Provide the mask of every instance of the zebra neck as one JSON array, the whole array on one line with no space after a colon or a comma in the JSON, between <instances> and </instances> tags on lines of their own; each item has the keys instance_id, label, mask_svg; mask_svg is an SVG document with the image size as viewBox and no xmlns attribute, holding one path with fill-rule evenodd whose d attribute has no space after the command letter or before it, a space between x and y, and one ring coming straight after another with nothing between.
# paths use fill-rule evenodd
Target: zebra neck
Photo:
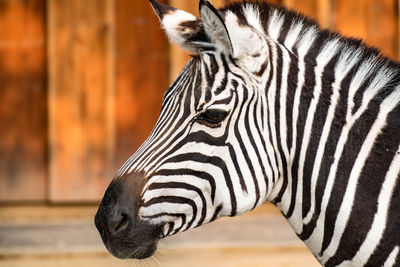
<instances>
[{"instance_id":1,"label":"zebra neck","mask_svg":"<svg viewBox=\"0 0 400 267\"><path fill-rule=\"evenodd\" d=\"M399 66L379 56L376 50L369 48L357 41L351 40L311 27L300 36L300 23L298 27L292 26L283 37L279 30L271 30L272 34L269 38L268 66L263 75L266 100L266 116L265 121L268 126L268 134L266 138L274 149L273 156L276 160L272 167L279 178L274 181L273 188L268 198L276 205L289 220L297 233L301 233L304 223L309 222L315 202L314 192L307 189L314 189L317 179L326 178L320 173L323 168L321 159L329 144L329 135L332 131L343 132L349 131L354 122L368 108L368 103L372 100L393 93L393 101L398 103L400 99L399 78ZM270 24L270 29L282 28L284 19L275 18L275 27ZM359 131L369 131L360 127ZM397 97L393 92L397 90Z\"/></svg>"},{"instance_id":2,"label":"zebra neck","mask_svg":"<svg viewBox=\"0 0 400 267\"><path fill-rule=\"evenodd\" d=\"M363 236L358 223L360 217L364 218L364 214L360 214L360 210L366 211L381 207L383 210L390 206L388 201L377 204L386 191L383 185L380 193L372 187L380 188L383 182L394 184L398 175L398 155L389 170L377 165L384 165L389 168L388 162L399 153L400 75L400 65L380 56L377 50L366 46L361 41L347 38L322 30L314 23L284 9L277 9L265 6L259 8L264 11L257 14L256 10L247 6L243 11L247 23L257 30L262 26L267 52L264 56L264 62L257 62L254 74L260 78L264 95L263 110L264 144L259 146L266 150L265 168L271 175L267 182L267 201L272 201L281 211L298 235L323 264L338 250L340 259L349 250L346 245L353 242L351 238ZM373 218L368 214L371 223L382 224L386 216ZM366 206L352 214L352 205ZM398 247L389 249L398 254ZM359 250L357 258L366 251ZM339 249L341 240L343 240L343 248ZM346 237L340 237L346 230ZM363 182L363 186L359 186L359 181Z\"/></svg>"}]
</instances>

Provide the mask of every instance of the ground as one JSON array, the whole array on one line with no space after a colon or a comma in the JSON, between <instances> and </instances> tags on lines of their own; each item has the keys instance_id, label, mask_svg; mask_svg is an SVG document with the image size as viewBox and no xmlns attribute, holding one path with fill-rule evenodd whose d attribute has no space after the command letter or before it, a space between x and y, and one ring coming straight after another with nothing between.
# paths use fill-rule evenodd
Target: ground
<instances>
[{"instance_id":1,"label":"ground","mask_svg":"<svg viewBox=\"0 0 400 267\"><path fill-rule=\"evenodd\" d=\"M241 266L288 266L292 267L303 266L309 267L320 266L312 255L304 245L296 236L281 214L272 205L264 205L251 213L233 218L223 218L212 223L169 238L160 243L159 249L155 256L145 261L119 260L112 257L105 249L93 224L93 217L97 206L12 206L0 207L0 266L5 267L27 266L32 267L45 267L49 266L66 267L94 266L98 267L169 266L183 267L194 266L230 266L234 267Z\"/></svg>"}]
</instances>

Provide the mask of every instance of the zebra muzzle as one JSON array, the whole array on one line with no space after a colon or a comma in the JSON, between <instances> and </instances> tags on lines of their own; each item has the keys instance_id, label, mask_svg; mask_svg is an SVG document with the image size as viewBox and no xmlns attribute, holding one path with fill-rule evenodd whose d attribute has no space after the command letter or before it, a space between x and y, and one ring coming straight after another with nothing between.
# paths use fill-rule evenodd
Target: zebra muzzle
<instances>
[{"instance_id":1,"label":"zebra muzzle","mask_svg":"<svg viewBox=\"0 0 400 267\"><path fill-rule=\"evenodd\" d=\"M103 242L110 253L118 258L124 259L128 258L139 259L147 258L153 255L157 248L157 244L160 237L163 225L159 225L151 224L139 218L138 213L139 204L138 197L136 193L137 189L129 186L125 179L119 179L113 181L109 186L106 191L95 217L95 224L101 236Z\"/></svg>"}]
</instances>

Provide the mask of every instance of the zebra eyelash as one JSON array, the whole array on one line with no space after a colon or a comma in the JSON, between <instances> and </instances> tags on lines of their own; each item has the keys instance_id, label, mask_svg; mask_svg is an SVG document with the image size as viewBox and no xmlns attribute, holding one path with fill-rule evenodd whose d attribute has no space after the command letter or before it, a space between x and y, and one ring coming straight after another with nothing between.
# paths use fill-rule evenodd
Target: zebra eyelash
<instances>
[{"instance_id":1,"label":"zebra eyelash","mask_svg":"<svg viewBox=\"0 0 400 267\"><path fill-rule=\"evenodd\" d=\"M212 128L216 128L220 126L223 120L228 116L229 112L225 110L221 109L208 109L206 110L201 112L194 118L194 122L198 122L203 125L205 125Z\"/></svg>"}]
</instances>

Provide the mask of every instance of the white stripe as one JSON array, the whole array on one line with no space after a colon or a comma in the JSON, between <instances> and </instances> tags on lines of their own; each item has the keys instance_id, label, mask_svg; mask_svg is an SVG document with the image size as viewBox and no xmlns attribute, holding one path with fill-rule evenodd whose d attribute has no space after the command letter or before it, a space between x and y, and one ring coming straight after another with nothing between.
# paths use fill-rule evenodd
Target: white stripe
<instances>
[{"instance_id":1,"label":"white stripe","mask_svg":"<svg viewBox=\"0 0 400 267\"><path fill-rule=\"evenodd\" d=\"M296 43L299 37L299 35L301 31L303 28L303 23L298 21L294 21L296 22L292 23L285 39L284 43L285 47L289 49L291 51L293 51L293 47Z\"/></svg>"},{"instance_id":2,"label":"white stripe","mask_svg":"<svg viewBox=\"0 0 400 267\"><path fill-rule=\"evenodd\" d=\"M323 195L321 206L321 213L317 220L317 224L311 236L305 242L310 249L314 254L320 252L322 245L326 211L333 187L334 181L340 157L341 156L348 137L349 132L353 125L367 108L369 102L375 95L379 91L376 86L384 87L385 84L393 78L388 71L384 69L379 71L364 93L362 102L360 107L354 115L352 115L352 111L348 107L346 118L346 126L345 124L339 138L334 156L334 162L332 163ZM361 67L350 85L348 98L352 99L358 88L354 88L354 85L361 85L362 81L355 81L355 78L364 80L366 76L360 76L359 73L364 71L365 69ZM370 66L366 66L368 74L371 70ZM382 75L387 73L387 76ZM349 104L350 100L348 100Z\"/></svg>"},{"instance_id":3,"label":"white stripe","mask_svg":"<svg viewBox=\"0 0 400 267\"><path fill-rule=\"evenodd\" d=\"M385 262L383 267L390 267L394 266L395 262L396 263L395 261L399 252L399 246L396 246L390 254Z\"/></svg>"},{"instance_id":4,"label":"white stripe","mask_svg":"<svg viewBox=\"0 0 400 267\"><path fill-rule=\"evenodd\" d=\"M168 211L168 213L178 214L182 214L182 213L186 215L186 222L187 224L191 220L193 216L193 212L192 208L189 204L185 203L181 204L182 203L176 203L162 202L164 203L160 203L154 204L148 207L140 207L139 212L139 218L145 217L148 216L152 216L163 213L163 212ZM155 224L159 224L164 222L161 217L157 217L149 220L150 223Z\"/></svg>"},{"instance_id":5,"label":"white stripe","mask_svg":"<svg viewBox=\"0 0 400 267\"><path fill-rule=\"evenodd\" d=\"M390 206L390 200L392 196L394 187L395 187L400 170L400 154L396 154L391 164L387 173L378 198L378 208L376 213L371 227L364 241L360 247L356 254L351 261L347 261L342 264L342 266L351 265L357 266L361 266L365 265L377 246L378 246L382 238L382 236L386 226L386 220L387 216ZM400 145L397 150L400 151Z\"/></svg>"},{"instance_id":6,"label":"white stripe","mask_svg":"<svg viewBox=\"0 0 400 267\"><path fill-rule=\"evenodd\" d=\"M292 185L291 168L290 163L289 149L287 145L287 129L286 125L287 119L286 109L287 89L287 82L289 71L290 56L285 48L279 47L282 53L282 73L276 73L277 75L281 75L281 87L276 89L280 91L280 95L279 104L280 104L279 111L279 120L280 142L283 152L281 156L287 163L286 169L288 178L287 177L288 182L287 186L288 190L285 191L282 197L282 203L281 207L285 214L288 209L291 202L292 190L291 191Z\"/></svg>"},{"instance_id":7,"label":"white stripe","mask_svg":"<svg viewBox=\"0 0 400 267\"><path fill-rule=\"evenodd\" d=\"M277 10L273 10L273 12L270 16L270 19L268 27L268 33L269 37L275 40L278 40L284 21L284 16Z\"/></svg>"},{"instance_id":8,"label":"white stripe","mask_svg":"<svg viewBox=\"0 0 400 267\"><path fill-rule=\"evenodd\" d=\"M276 132L275 111L275 100L277 88L277 75L281 75L277 73L277 47L273 46L271 52L273 55L273 63L272 63L274 74L271 81L270 87L268 88L268 92L266 97L268 102L267 107L270 116L266 118L266 122L269 126L271 131L265 138L270 138L271 136L272 142L273 150L271 154L271 158L278 163L277 170L277 174L282 168L282 161L280 157L281 156L278 152L278 144ZM280 174L281 176L276 178L278 179L274 186L273 190L270 197L274 198L276 194L278 194L283 183L283 177L281 172ZM283 202L281 202L276 205L280 210Z\"/></svg>"},{"instance_id":9,"label":"white stripe","mask_svg":"<svg viewBox=\"0 0 400 267\"><path fill-rule=\"evenodd\" d=\"M163 134L164 138L159 135L154 144L148 146L147 149L149 152L153 146L160 145L158 149L152 153L156 153L167 147L169 147L156 158L152 158L152 154L146 156L146 157L138 166L132 165L132 167L137 171L143 169L146 173L150 173L151 169L160 164L160 159L164 159L166 154L169 153L172 148L179 142L186 137L186 134L183 134L173 143L165 141L171 141L176 134L172 134L167 140L168 136L173 130L177 133L186 133L191 129L188 126L191 120L190 117L185 118L185 120L178 126L179 119L183 118L184 108L185 103L188 92L188 90L185 90L181 99L180 108L179 112L175 118L169 118L173 120L173 123L169 129ZM178 128L174 129L176 125Z\"/></svg>"},{"instance_id":10,"label":"white stripe","mask_svg":"<svg viewBox=\"0 0 400 267\"><path fill-rule=\"evenodd\" d=\"M351 171L342 204L336 218L335 226L333 236L331 242L324 252L323 257L325 260L321 262L323 263L336 253L339 244L343 233L347 224L352 208L354 202L355 194L359 178L363 168L365 162L368 157L376 139L385 125L386 121L387 114L388 110L381 110L378 115L367 136L362 146ZM383 106L386 103L382 103Z\"/></svg>"},{"instance_id":11,"label":"white stripe","mask_svg":"<svg viewBox=\"0 0 400 267\"><path fill-rule=\"evenodd\" d=\"M259 11L256 5L248 4L247 4L243 6L243 10L244 16L245 16L248 23L248 24L261 33L264 33L264 29L261 25L261 21L259 17L260 12Z\"/></svg>"},{"instance_id":12,"label":"white stripe","mask_svg":"<svg viewBox=\"0 0 400 267\"><path fill-rule=\"evenodd\" d=\"M304 219L303 223L308 224L311 220L315 210L315 202L316 204L315 195L316 187L324 152L325 150L326 143L328 139L333 119L335 118L335 111L339 98L340 86L343 80L351 69L357 62L359 58L360 53L356 53L344 52L340 58L337 65L335 67L335 74L336 80L332 86L333 93L331 97L330 104L327 112L327 116L321 135L319 142L311 177L311 205L309 211Z\"/></svg>"},{"instance_id":13,"label":"white stripe","mask_svg":"<svg viewBox=\"0 0 400 267\"><path fill-rule=\"evenodd\" d=\"M325 67L329 62L335 55L339 48L338 44L338 40L334 40L327 43L324 47L321 52L318 56L316 60L316 65L314 70L315 74L315 86L313 92L313 97L310 104L309 108L307 112L306 122L304 126L303 139L300 150L298 173L297 177L298 177L296 202L295 204L296 212L294 212L292 217L289 220L292 226L296 233L301 233L303 225L302 220L302 214L301 210L302 206L302 195L303 191L302 187L303 183L303 171L305 163L306 152L308 147L311 136L311 130L314 119L314 117L321 92L322 88L322 74ZM292 191L289 187L287 191ZM291 201L285 200L289 203Z\"/></svg>"},{"instance_id":14,"label":"white stripe","mask_svg":"<svg viewBox=\"0 0 400 267\"><path fill-rule=\"evenodd\" d=\"M254 112L256 107L257 107L256 103L259 104L259 101L263 101L258 91L254 90L255 96L252 103L250 105L249 113L250 117L248 118L249 122L249 126L251 130L251 136L247 136L249 147L251 147L250 138L252 138L255 144L255 149L250 149L253 151L249 155L251 159L258 159L256 152L257 151L260 157L260 162L253 160L253 164L255 173L254 179L256 179L258 183L260 197L258 201L257 206L262 203L265 199L267 194L267 185L264 178L263 167L266 172L266 176L270 175L268 172L268 168L266 163L267 161L267 156L263 148L261 140L265 137L259 135L256 127L257 121L257 117L253 117ZM256 116L258 115L256 112Z\"/></svg>"}]
</instances>

